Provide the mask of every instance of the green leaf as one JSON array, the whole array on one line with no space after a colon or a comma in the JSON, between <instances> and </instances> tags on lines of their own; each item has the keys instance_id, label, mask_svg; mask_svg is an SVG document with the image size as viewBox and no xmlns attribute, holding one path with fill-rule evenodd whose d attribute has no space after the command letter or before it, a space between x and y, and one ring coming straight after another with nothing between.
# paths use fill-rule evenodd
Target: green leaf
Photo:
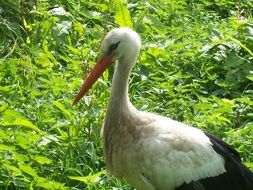
<instances>
[{"instance_id":1,"label":"green leaf","mask_svg":"<svg viewBox=\"0 0 253 190\"><path fill-rule=\"evenodd\" d=\"M19 163L23 163L28 161L29 160L29 156L27 155L22 154L15 152L13 152L12 155L13 159Z\"/></svg>"},{"instance_id":2,"label":"green leaf","mask_svg":"<svg viewBox=\"0 0 253 190\"><path fill-rule=\"evenodd\" d=\"M237 134L242 136L243 135L252 135L253 133L253 122L248 122L250 123L246 123L248 124L243 128L237 130L236 133Z\"/></svg>"},{"instance_id":3,"label":"green leaf","mask_svg":"<svg viewBox=\"0 0 253 190\"><path fill-rule=\"evenodd\" d=\"M14 110L9 109L7 110L6 110L3 116L3 121L0 121L0 124L4 126L20 126L40 132L40 130L31 122L25 118L18 112L17 112Z\"/></svg>"},{"instance_id":4,"label":"green leaf","mask_svg":"<svg viewBox=\"0 0 253 190\"><path fill-rule=\"evenodd\" d=\"M198 104L194 104L193 107L194 109L201 110L212 110L213 109L213 105L208 103L200 103Z\"/></svg>"},{"instance_id":5,"label":"green leaf","mask_svg":"<svg viewBox=\"0 0 253 190\"><path fill-rule=\"evenodd\" d=\"M53 161L47 158L48 157L40 156L34 156L33 159L38 162L38 163L43 165L46 164L51 164L52 162Z\"/></svg>"},{"instance_id":6,"label":"green leaf","mask_svg":"<svg viewBox=\"0 0 253 190\"><path fill-rule=\"evenodd\" d=\"M17 176L21 176L22 174L21 170L18 168L14 166L10 165L9 164L7 168L9 169L7 170L11 170L12 174L12 175Z\"/></svg>"},{"instance_id":7,"label":"green leaf","mask_svg":"<svg viewBox=\"0 0 253 190\"><path fill-rule=\"evenodd\" d=\"M74 30L77 31L78 35L81 36L85 33L84 32L83 25L79 22L74 22L73 25Z\"/></svg>"},{"instance_id":8,"label":"green leaf","mask_svg":"<svg viewBox=\"0 0 253 190\"><path fill-rule=\"evenodd\" d=\"M16 149L14 148L16 147L7 145L1 144L0 145L0 151L7 151L5 150L10 151L12 151Z\"/></svg>"},{"instance_id":9,"label":"green leaf","mask_svg":"<svg viewBox=\"0 0 253 190\"><path fill-rule=\"evenodd\" d=\"M224 68L227 70L231 69L232 68L236 68L241 67L239 66L243 64L243 62L242 58L238 56L235 52L232 53L230 53L225 59L223 63Z\"/></svg>"},{"instance_id":10,"label":"green leaf","mask_svg":"<svg viewBox=\"0 0 253 190\"><path fill-rule=\"evenodd\" d=\"M36 126L32 124L33 123L27 120L28 119L21 118L17 118L11 122L4 121L0 123L4 126L20 126L34 130L39 132L40 131Z\"/></svg>"},{"instance_id":11,"label":"green leaf","mask_svg":"<svg viewBox=\"0 0 253 190\"><path fill-rule=\"evenodd\" d=\"M133 26L133 22L132 24L130 13L129 11L122 1L121 2L117 1L113 3L116 3L115 8L116 6L115 13L115 21L118 25L122 27L123 26L132 28Z\"/></svg>"},{"instance_id":12,"label":"green leaf","mask_svg":"<svg viewBox=\"0 0 253 190\"><path fill-rule=\"evenodd\" d=\"M0 86L0 91L4 91L7 92L11 90L11 85L7 86Z\"/></svg>"},{"instance_id":13,"label":"green leaf","mask_svg":"<svg viewBox=\"0 0 253 190\"><path fill-rule=\"evenodd\" d=\"M22 133L19 133L16 138L17 142L17 144L23 148L24 149L30 148L28 147L32 144L31 143L29 138L28 140L26 134Z\"/></svg>"},{"instance_id":14,"label":"green leaf","mask_svg":"<svg viewBox=\"0 0 253 190\"><path fill-rule=\"evenodd\" d=\"M39 146L44 146L52 142L57 142L60 140L54 135L45 135L47 136L43 136L38 143L37 147L38 146L41 147Z\"/></svg>"},{"instance_id":15,"label":"green leaf","mask_svg":"<svg viewBox=\"0 0 253 190\"><path fill-rule=\"evenodd\" d=\"M64 113L67 117L72 118L74 117L72 115L71 112L68 111L63 104L58 101L52 101L53 104Z\"/></svg>"},{"instance_id":16,"label":"green leaf","mask_svg":"<svg viewBox=\"0 0 253 190\"><path fill-rule=\"evenodd\" d=\"M249 80L253 81L253 75L249 75L251 76L246 76Z\"/></svg>"},{"instance_id":17,"label":"green leaf","mask_svg":"<svg viewBox=\"0 0 253 190\"><path fill-rule=\"evenodd\" d=\"M147 15L145 16L143 21L152 27L158 34L162 35L166 34L167 30L165 29L167 28L158 18L153 15Z\"/></svg>"},{"instance_id":18,"label":"green leaf","mask_svg":"<svg viewBox=\"0 0 253 190\"><path fill-rule=\"evenodd\" d=\"M0 112L2 112L8 108L8 104L6 103L0 102Z\"/></svg>"},{"instance_id":19,"label":"green leaf","mask_svg":"<svg viewBox=\"0 0 253 190\"><path fill-rule=\"evenodd\" d=\"M103 170L99 172L92 175L86 176L87 177L75 176L68 176L69 179L80 181L88 185L90 185L98 182L99 180L101 175L103 175L107 173L105 170Z\"/></svg>"},{"instance_id":20,"label":"green leaf","mask_svg":"<svg viewBox=\"0 0 253 190\"><path fill-rule=\"evenodd\" d=\"M36 186L38 187L42 187L43 189L54 190L68 190L71 189L65 186L59 182L58 182L51 180L48 179L43 177L38 177L36 180Z\"/></svg>"},{"instance_id":21,"label":"green leaf","mask_svg":"<svg viewBox=\"0 0 253 190\"><path fill-rule=\"evenodd\" d=\"M36 58L36 63L42 67L45 68L51 68L53 65L55 61L54 57L51 52L40 52L38 55L37 60Z\"/></svg>"},{"instance_id":22,"label":"green leaf","mask_svg":"<svg viewBox=\"0 0 253 190\"><path fill-rule=\"evenodd\" d=\"M21 170L31 176L35 178L38 178L37 172L31 167L27 165L21 165L19 166L20 170Z\"/></svg>"}]
</instances>

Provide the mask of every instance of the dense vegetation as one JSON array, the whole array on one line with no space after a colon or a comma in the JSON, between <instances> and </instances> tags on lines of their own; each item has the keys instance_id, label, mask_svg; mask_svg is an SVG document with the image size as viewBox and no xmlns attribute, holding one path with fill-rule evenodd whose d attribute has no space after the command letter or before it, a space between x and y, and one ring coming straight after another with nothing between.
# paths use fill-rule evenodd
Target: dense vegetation
<instances>
[{"instance_id":1,"label":"dense vegetation","mask_svg":"<svg viewBox=\"0 0 253 190\"><path fill-rule=\"evenodd\" d=\"M130 92L131 100L138 109L159 113L211 132L233 145L241 154L245 163L253 170L253 14L253 2L249 0L178 0L142 1L132 0L127 2L118 0L105 1L71 0L0 0L0 145L0 189L130 189L128 184L106 175L100 136L101 125L106 109L113 69L106 72L89 93L75 108L70 105L82 82L83 78L94 64L99 54L100 41L108 30L120 26L133 27L141 36L143 45L140 57L131 77Z\"/></svg>"}]
</instances>

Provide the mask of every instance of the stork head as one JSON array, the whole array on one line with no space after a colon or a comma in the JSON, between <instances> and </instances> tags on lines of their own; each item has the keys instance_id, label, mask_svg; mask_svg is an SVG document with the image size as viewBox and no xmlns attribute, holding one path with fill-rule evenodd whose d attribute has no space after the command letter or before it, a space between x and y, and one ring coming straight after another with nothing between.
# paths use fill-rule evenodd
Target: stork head
<instances>
[{"instance_id":1,"label":"stork head","mask_svg":"<svg viewBox=\"0 0 253 190\"><path fill-rule=\"evenodd\" d=\"M113 61L128 57L129 58L133 56L137 56L134 54L139 53L139 52L141 44L140 38L138 34L136 32L129 28L123 27L125 28L118 28L111 31L107 34L102 43L101 50L102 55L106 55L112 57L112 61Z\"/></svg>"},{"instance_id":2,"label":"stork head","mask_svg":"<svg viewBox=\"0 0 253 190\"><path fill-rule=\"evenodd\" d=\"M119 60L119 64L130 64L134 63L134 60L136 60L140 50L141 44L140 38L138 34L130 28L124 28L126 27L122 28L118 28L111 31L106 35L102 43L101 48L101 56L97 63L87 78L84 82L80 90L73 101L72 105L74 105L85 95L95 82L110 65L114 62L118 60ZM128 66L132 67L132 65Z\"/></svg>"}]
</instances>

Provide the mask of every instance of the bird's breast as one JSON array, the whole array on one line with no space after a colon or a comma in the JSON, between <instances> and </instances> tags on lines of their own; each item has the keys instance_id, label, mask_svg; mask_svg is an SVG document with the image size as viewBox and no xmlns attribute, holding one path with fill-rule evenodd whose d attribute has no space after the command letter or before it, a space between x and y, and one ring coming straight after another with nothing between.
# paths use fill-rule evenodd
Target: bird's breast
<instances>
[{"instance_id":1,"label":"bird's breast","mask_svg":"<svg viewBox=\"0 0 253 190\"><path fill-rule=\"evenodd\" d=\"M129 162L127 159L133 152L135 150L134 145L138 139L137 135L138 135L133 126L127 126L123 123L121 123L116 126L104 126L103 134L104 144L104 152L106 160L106 165L108 170L114 175L121 177L123 177L125 172L127 172L127 168L129 167Z\"/></svg>"}]
</instances>

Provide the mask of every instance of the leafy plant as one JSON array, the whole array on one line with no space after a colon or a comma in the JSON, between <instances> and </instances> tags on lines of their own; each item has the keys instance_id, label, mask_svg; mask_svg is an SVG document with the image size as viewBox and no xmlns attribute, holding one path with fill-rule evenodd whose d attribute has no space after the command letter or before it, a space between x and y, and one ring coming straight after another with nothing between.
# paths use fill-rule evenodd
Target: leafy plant
<instances>
[{"instance_id":1,"label":"leafy plant","mask_svg":"<svg viewBox=\"0 0 253 190\"><path fill-rule=\"evenodd\" d=\"M100 130L105 113L113 70L104 74L89 93L75 108L71 106L72 100L82 82L82 78L86 76L99 54L100 41L109 29L121 26L133 27L141 36L143 45L139 60L131 76L130 87L130 97L135 106L142 110L159 113L201 128L223 138L237 148L247 165L253 169L252 128L252 114L253 101L252 97L253 65L253 38L252 3L248 1L185 1L181 0L175 1L75 1L71 0L37 1L7 1L0 2L0 151L0 189L131 189L128 184L106 175L100 135Z\"/></svg>"}]
</instances>

